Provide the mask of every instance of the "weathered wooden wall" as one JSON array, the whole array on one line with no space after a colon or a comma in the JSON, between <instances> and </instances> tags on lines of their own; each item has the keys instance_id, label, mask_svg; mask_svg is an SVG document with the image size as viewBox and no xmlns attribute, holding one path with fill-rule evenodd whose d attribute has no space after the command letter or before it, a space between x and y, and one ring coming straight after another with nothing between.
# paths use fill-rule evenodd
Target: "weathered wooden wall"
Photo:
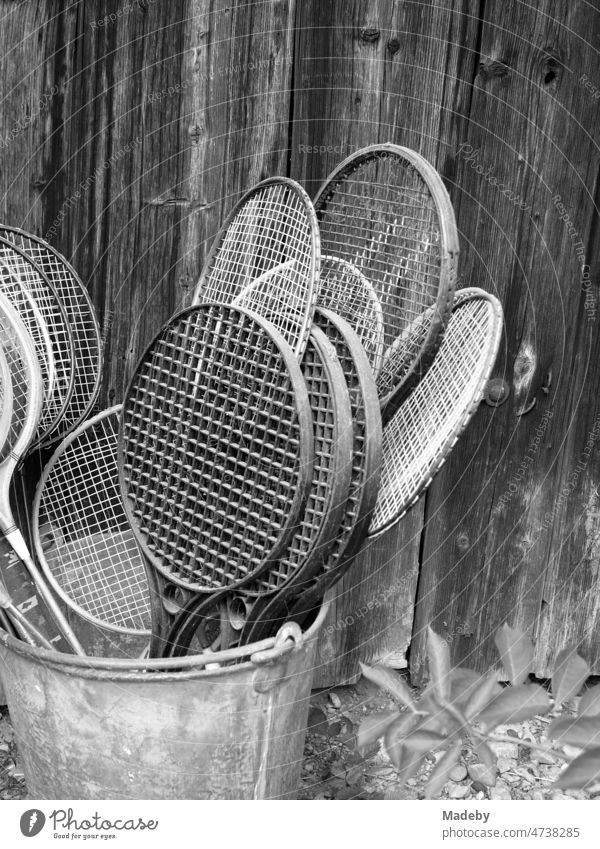
<instances>
[{"instance_id":1,"label":"weathered wooden wall","mask_svg":"<svg viewBox=\"0 0 600 849\"><path fill-rule=\"evenodd\" d=\"M107 2L0 2L0 67L2 78L0 195L2 218L46 236L70 257L88 282L105 329L107 364L102 403L117 402L141 348L192 288L212 236L240 193L267 174L287 174L303 182L311 193L342 156L365 144L388 139L419 150L440 169L455 205L461 241L460 281L496 292L506 309L506 334L494 376L505 380L511 393L503 407L483 406L429 492L400 524L361 554L344 583L321 644L320 685L353 678L359 658L385 657L401 666L408 655L415 681L424 677L424 628L431 623L450 643L455 660L483 667L494 655L492 633L504 621L527 628L537 641L537 672L543 675L560 645L574 641L600 673L599 571L600 499L598 348L598 208L600 67L597 59L600 13L584 1L566 4L453 0L317 0L234 3L223 0L111 0Z\"/></svg>"}]
</instances>

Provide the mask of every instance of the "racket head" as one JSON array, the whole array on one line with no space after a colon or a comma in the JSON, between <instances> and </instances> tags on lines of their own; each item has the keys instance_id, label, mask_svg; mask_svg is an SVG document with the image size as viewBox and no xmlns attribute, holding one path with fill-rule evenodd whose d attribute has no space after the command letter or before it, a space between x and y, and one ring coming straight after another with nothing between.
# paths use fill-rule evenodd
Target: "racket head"
<instances>
[{"instance_id":1,"label":"racket head","mask_svg":"<svg viewBox=\"0 0 600 849\"><path fill-rule=\"evenodd\" d=\"M272 321L297 356L301 357L306 346L318 293L320 265L320 237L314 208L305 190L293 180L283 177L275 177L263 181L252 188L241 198L227 218L212 245L196 288L193 303L220 302L248 307Z\"/></svg>"},{"instance_id":2,"label":"racket head","mask_svg":"<svg viewBox=\"0 0 600 849\"><path fill-rule=\"evenodd\" d=\"M460 290L457 294L449 324L437 357L426 375L385 426L383 436L383 460L381 484L369 531L369 537L378 536L398 522L428 487L479 406L497 357L503 329L502 307L496 297L475 287Z\"/></svg>"},{"instance_id":3,"label":"racket head","mask_svg":"<svg viewBox=\"0 0 600 849\"><path fill-rule=\"evenodd\" d=\"M148 562L161 578L189 592L210 593L247 584L279 557L288 545L307 499L313 464L313 428L307 388L299 365L289 345L268 321L241 308L212 303L194 306L176 315L159 333L143 355L126 391L119 427L118 454L120 485L126 513Z\"/></svg>"},{"instance_id":4,"label":"racket head","mask_svg":"<svg viewBox=\"0 0 600 849\"><path fill-rule=\"evenodd\" d=\"M13 394L12 379L9 365L4 352L2 345L0 345L0 452L2 449L8 436L13 412Z\"/></svg>"},{"instance_id":5,"label":"racket head","mask_svg":"<svg viewBox=\"0 0 600 849\"><path fill-rule=\"evenodd\" d=\"M335 349L321 329L313 325L302 363L302 370L307 386L314 430L314 460L311 484L306 506L288 548L276 563L243 589L244 595L256 596L273 593L309 579L320 567L332 546L349 494L352 464L353 434L350 398L343 371Z\"/></svg>"},{"instance_id":6,"label":"racket head","mask_svg":"<svg viewBox=\"0 0 600 849\"><path fill-rule=\"evenodd\" d=\"M35 442L31 447L51 441L53 432L57 429L72 395L74 383L74 347L71 331L63 305L48 278L28 257L25 253L11 243L0 237L0 260L7 265L38 308L49 334L54 372L51 391L44 406Z\"/></svg>"},{"instance_id":7,"label":"racket head","mask_svg":"<svg viewBox=\"0 0 600 849\"><path fill-rule=\"evenodd\" d=\"M381 369L385 344L385 333L382 307L374 288L367 278L352 263L334 256L324 255L321 261L321 272L318 301L318 306L332 311L346 320L357 333L365 350L376 379Z\"/></svg>"},{"instance_id":8,"label":"racket head","mask_svg":"<svg viewBox=\"0 0 600 849\"><path fill-rule=\"evenodd\" d=\"M385 398L394 390L400 401L422 377L433 360L447 322L456 282L459 247L457 230L451 201L440 176L430 163L416 152L397 145L387 143L368 146L349 156L332 172L319 190L314 202L320 229L323 253L351 262L372 285L381 303L384 323L384 342L386 349L428 308L433 307L423 333L410 341L401 370L380 375L378 381L378 395Z\"/></svg>"},{"instance_id":9,"label":"racket head","mask_svg":"<svg viewBox=\"0 0 600 849\"><path fill-rule=\"evenodd\" d=\"M365 537L377 497L381 468L382 423L375 382L370 365L359 338L348 322L329 310L318 308L315 313L315 322L333 345L342 367L349 392L353 427L352 466L349 492L339 526L331 547L317 574L294 594L280 591L273 599L261 600L253 610L253 615L242 635L242 643L259 639L273 632L291 612L302 620L321 600L326 590L342 576Z\"/></svg>"},{"instance_id":10,"label":"racket head","mask_svg":"<svg viewBox=\"0 0 600 849\"><path fill-rule=\"evenodd\" d=\"M0 225L0 237L11 243L27 255L40 272L46 275L64 307L73 342L74 370L73 390L53 437L57 439L65 436L87 418L97 400L101 385L103 356L101 335L94 307L88 292L76 271L62 254L41 238L18 228Z\"/></svg>"},{"instance_id":11,"label":"racket head","mask_svg":"<svg viewBox=\"0 0 600 849\"><path fill-rule=\"evenodd\" d=\"M4 258L0 257L0 289L8 299L17 312L33 343L42 376L44 406L48 405L52 396L55 378L55 369L50 332L37 303L22 281Z\"/></svg>"},{"instance_id":12,"label":"racket head","mask_svg":"<svg viewBox=\"0 0 600 849\"><path fill-rule=\"evenodd\" d=\"M117 440L120 405L101 412L77 428L57 448L45 467L35 493L32 512L32 537L39 562L49 583L59 597L81 617L102 628L122 634L149 635L151 626L149 589L143 558L121 502L117 462Z\"/></svg>"},{"instance_id":13,"label":"racket head","mask_svg":"<svg viewBox=\"0 0 600 849\"><path fill-rule=\"evenodd\" d=\"M8 482L15 466L28 449L34 437L40 421L44 396L44 389L41 369L33 342L27 328L20 315L4 292L0 290L0 344L9 367L12 384L12 414L6 438L0 452L0 466L3 480Z\"/></svg>"}]
</instances>

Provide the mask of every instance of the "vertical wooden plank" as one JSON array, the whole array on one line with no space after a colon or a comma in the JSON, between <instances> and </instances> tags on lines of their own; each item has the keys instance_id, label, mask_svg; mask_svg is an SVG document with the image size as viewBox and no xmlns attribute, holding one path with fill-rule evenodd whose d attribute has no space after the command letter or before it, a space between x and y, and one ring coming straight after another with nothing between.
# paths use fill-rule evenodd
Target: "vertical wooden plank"
<instances>
[{"instance_id":1,"label":"vertical wooden plank","mask_svg":"<svg viewBox=\"0 0 600 849\"><path fill-rule=\"evenodd\" d=\"M183 151L184 189L192 203L182 222L180 280L189 292L193 289L212 240L229 211L242 194L257 182L269 176L287 174L289 153L288 136L293 66L293 25L296 3L274 0L245 4L233 4L220 0L189 0L182 64L182 119L187 133Z\"/></svg>"},{"instance_id":2,"label":"vertical wooden plank","mask_svg":"<svg viewBox=\"0 0 600 849\"><path fill-rule=\"evenodd\" d=\"M452 153L457 183L461 188L457 203L466 279L500 295L506 314L506 338L494 376L504 379L511 391L508 402L494 411L484 406L433 486L428 499L411 668L416 681L425 676L425 627L431 624L451 641L454 661L482 668L497 659L492 637L503 621L527 629L537 640L536 673L549 674L552 657L567 640L579 644L590 662L599 668L596 482L600 464L594 448L598 417L597 259L598 105L580 81L581 74L597 67L593 46L600 24L597 12L579 3L563 9L547 2L534 7L518 3L485 5L480 60L466 132ZM591 263L591 286L585 274Z\"/></svg>"},{"instance_id":3,"label":"vertical wooden plank","mask_svg":"<svg viewBox=\"0 0 600 849\"><path fill-rule=\"evenodd\" d=\"M331 169L345 156L364 145L390 140L418 150L448 175L448 142L466 116L476 54L464 45L476 44L479 22L470 4L448 1L441 3L413 3L395 2L332 4L310 1L299 9L297 32L292 168L313 194ZM390 665L406 666L406 653L411 637L414 599L416 592L424 504L422 500L396 527L364 548L337 589L337 599L326 622L319 652L322 663L315 676L315 687L355 679L359 672L358 661L385 658ZM447 186L453 192L452 173Z\"/></svg>"},{"instance_id":4,"label":"vertical wooden plank","mask_svg":"<svg viewBox=\"0 0 600 849\"><path fill-rule=\"evenodd\" d=\"M41 147L47 128L51 107L58 94L54 80L49 76L47 67L38 57L46 50L47 32L45 28L46 12L44 4L26 3L17 6L8 0L1 0L0 5L0 71L3 82L0 104L0 192L2 221L34 229L40 225L42 207L39 201L41 178L42 152Z\"/></svg>"}]
</instances>

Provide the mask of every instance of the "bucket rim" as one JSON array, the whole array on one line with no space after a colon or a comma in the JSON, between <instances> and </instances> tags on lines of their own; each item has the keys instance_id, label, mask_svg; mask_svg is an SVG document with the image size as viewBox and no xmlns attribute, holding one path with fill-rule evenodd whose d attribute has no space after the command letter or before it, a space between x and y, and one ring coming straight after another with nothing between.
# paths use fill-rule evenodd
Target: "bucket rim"
<instances>
[{"instance_id":1,"label":"bucket rim","mask_svg":"<svg viewBox=\"0 0 600 849\"><path fill-rule=\"evenodd\" d=\"M8 633L0 626L0 646L20 656L48 668L53 668L70 675L95 679L159 681L204 677L208 678L221 676L225 673L260 668L260 664L251 659L253 655L273 653L273 659L262 663L274 663L294 655L317 637L331 604L330 600L323 600L317 616L306 632L300 632L301 638L293 642L291 651L286 647L282 652L284 642L277 642L280 634L284 633L287 626L295 624L287 622L281 626L277 636L243 646L249 659L233 665L222 665L208 669L204 668L209 664L220 664L227 660L231 650L172 658L116 658L87 656L79 656L30 645Z\"/></svg>"}]
</instances>

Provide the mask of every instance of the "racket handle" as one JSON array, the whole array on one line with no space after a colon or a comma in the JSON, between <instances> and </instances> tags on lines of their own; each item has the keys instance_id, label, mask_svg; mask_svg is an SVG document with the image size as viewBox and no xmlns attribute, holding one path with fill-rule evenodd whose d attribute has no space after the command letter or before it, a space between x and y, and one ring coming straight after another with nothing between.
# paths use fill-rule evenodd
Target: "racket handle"
<instances>
[{"instance_id":1,"label":"racket handle","mask_svg":"<svg viewBox=\"0 0 600 849\"><path fill-rule=\"evenodd\" d=\"M6 592L0 587L0 609L21 635L23 640L32 646L36 647L39 645L49 650L54 651L54 647L49 641L24 615L12 602Z\"/></svg>"},{"instance_id":2,"label":"racket handle","mask_svg":"<svg viewBox=\"0 0 600 849\"><path fill-rule=\"evenodd\" d=\"M19 558L27 568L39 592L65 639L69 644L75 654L82 656L86 654L84 650L70 626L30 554L26 543L18 528L14 528L5 533L5 537Z\"/></svg>"}]
</instances>

